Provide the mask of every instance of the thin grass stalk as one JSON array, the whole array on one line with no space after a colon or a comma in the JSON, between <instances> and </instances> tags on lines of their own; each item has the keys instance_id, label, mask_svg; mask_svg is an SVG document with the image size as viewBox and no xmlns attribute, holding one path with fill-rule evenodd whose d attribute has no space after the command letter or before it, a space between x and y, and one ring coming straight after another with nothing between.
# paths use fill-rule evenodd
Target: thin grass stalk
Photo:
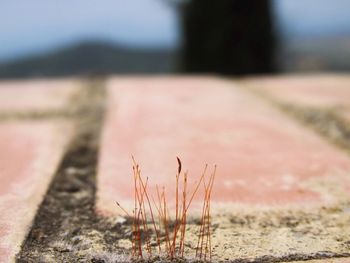
<instances>
[{"instance_id":1,"label":"thin grass stalk","mask_svg":"<svg viewBox=\"0 0 350 263\"><path fill-rule=\"evenodd\" d=\"M165 235L166 237L166 229L164 225L164 217L163 202L162 195L160 193L158 185L156 185L157 194L159 205L159 216L160 226L163 225ZM167 240L165 243L166 252L169 256L169 248Z\"/></svg>"},{"instance_id":2,"label":"thin grass stalk","mask_svg":"<svg viewBox=\"0 0 350 263\"><path fill-rule=\"evenodd\" d=\"M134 210L133 217L134 215L133 222L133 226L134 244L134 253L133 253L136 258L137 250L137 227L136 223L137 205L137 180L135 168L133 165L134 185Z\"/></svg>"},{"instance_id":3,"label":"thin grass stalk","mask_svg":"<svg viewBox=\"0 0 350 263\"><path fill-rule=\"evenodd\" d=\"M164 208L163 216L164 224L166 239L168 250L168 257L169 255L172 259L173 255L171 249L169 235L168 223L167 218L167 208L165 192L164 187L163 189L162 195L163 199L163 210Z\"/></svg>"},{"instance_id":4,"label":"thin grass stalk","mask_svg":"<svg viewBox=\"0 0 350 263\"><path fill-rule=\"evenodd\" d=\"M149 255L150 257L152 254L152 252L150 244L149 231L148 233L147 218L146 211L144 201L144 197L147 189L148 179L147 177L145 188L143 188L143 192L141 188L142 187L141 182L140 170L138 171L139 181L139 187L142 192L140 206L140 208L142 212L141 214L142 218L142 222L145 235L146 245Z\"/></svg>"},{"instance_id":5,"label":"thin grass stalk","mask_svg":"<svg viewBox=\"0 0 350 263\"><path fill-rule=\"evenodd\" d=\"M179 167L178 172L176 176L176 197L175 214L176 212L175 219L174 231L173 238L172 249L173 253L176 253L176 245L177 231L179 218L178 201L178 197L179 179L181 171L181 162L179 158L177 158L177 159L179 163Z\"/></svg>"},{"instance_id":6,"label":"thin grass stalk","mask_svg":"<svg viewBox=\"0 0 350 263\"><path fill-rule=\"evenodd\" d=\"M213 187L216 174L216 170L217 168L215 164L214 169L212 183L210 187L209 198L209 215L211 214L210 212L211 196L212 191ZM211 236L211 232L210 230L211 222L209 222L209 248L210 256L210 260L212 260L212 253Z\"/></svg>"},{"instance_id":7,"label":"thin grass stalk","mask_svg":"<svg viewBox=\"0 0 350 263\"><path fill-rule=\"evenodd\" d=\"M151 216L152 223L154 228L155 234L156 232L156 237L157 243L159 250L159 254L161 251L160 240L158 231L155 223L153 211L149 198L149 197L146 190L145 191L146 197L148 204ZM145 189L145 187L143 183L142 179L140 176L140 180L143 188ZM148 181L148 178L147 179Z\"/></svg>"},{"instance_id":8,"label":"thin grass stalk","mask_svg":"<svg viewBox=\"0 0 350 263\"><path fill-rule=\"evenodd\" d=\"M207 194L205 181L203 181L204 188L205 192L203 204L202 209L200 225L200 229L197 243L196 252L196 257L199 257L199 251L201 250L200 246L203 236L204 220L206 205L206 196Z\"/></svg>"},{"instance_id":9,"label":"thin grass stalk","mask_svg":"<svg viewBox=\"0 0 350 263\"><path fill-rule=\"evenodd\" d=\"M142 248L141 233L140 220L140 216L142 212L140 208L139 210L138 215L136 220L137 224L137 239L138 251L138 255L142 260L143 258Z\"/></svg>"},{"instance_id":10,"label":"thin grass stalk","mask_svg":"<svg viewBox=\"0 0 350 263\"><path fill-rule=\"evenodd\" d=\"M206 239L205 243L204 252L204 260L206 260L208 251L208 243L210 239L210 203L211 193L215 177L216 171L216 165L214 168L214 172L211 174L208 185L206 186L204 181L205 189L205 214L203 223L203 227L201 244L200 259L202 258L202 253L204 242L204 234ZM209 250L211 255L211 247Z\"/></svg>"},{"instance_id":11,"label":"thin grass stalk","mask_svg":"<svg viewBox=\"0 0 350 263\"><path fill-rule=\"evenodd\" d=\"M187 171L184 175L184 181L183 198L183 212L182 229L180 243L181 258L182 256L183 258L184 250L184 244L186 228L187 215L186 204L187 183Z\"/></svg>"}]
</instances>

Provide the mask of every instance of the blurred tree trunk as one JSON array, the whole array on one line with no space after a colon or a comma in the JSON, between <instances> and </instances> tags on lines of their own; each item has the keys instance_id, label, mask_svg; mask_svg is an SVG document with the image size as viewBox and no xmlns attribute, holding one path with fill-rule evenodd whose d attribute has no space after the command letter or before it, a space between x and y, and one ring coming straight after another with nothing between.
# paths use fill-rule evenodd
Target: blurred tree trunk
<instances>
[{"instance_id":1,"label":"blurred tree trunk","mask_svg":"<svg viewBox=\"0 0 350 263\"><path fill-rule=\"evenodd\" d=\"M274 58L275 40L272 23L271 4L270 0L190 0L182 8L183 51L182 56L182 66L184 71L193 73L200 72L205 72L218 73L228 75L238 75L274 72Z\"/></svg>"}]
</instances>

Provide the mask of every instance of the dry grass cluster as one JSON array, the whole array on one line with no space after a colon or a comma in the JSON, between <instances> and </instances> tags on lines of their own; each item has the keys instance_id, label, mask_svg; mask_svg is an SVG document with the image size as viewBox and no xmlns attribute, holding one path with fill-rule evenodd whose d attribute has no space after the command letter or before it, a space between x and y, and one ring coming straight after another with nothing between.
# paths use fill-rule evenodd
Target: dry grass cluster
<instances>
[{"instance_id":1,"label":"dry grass cluster","mask_svg":"<svg viewBox=\"0 0 350 263\"><path fill-rule=\"evenodd\" d=\"M144 257L152 258L154 256L165 255L168 259L185 258L186 228L187 220L191 204L200 187L203 186L204 193L197 245L195 249L196 258L203 260L212 259L211 236L211 216L210 209L211 197L216 171L216 166L207 179L206 173L208 165L206 165L202 174L198 182L193 187L191 191L188 186L188 171L182 172L182 163L178 157L178 169L176 174L175 195L175 201L173 214L170 214L166 196L165 188L160 189L156 184L157 193L156 200L147 192L148 182L148 176L145 181L141 175L141 169L133 157L134 207L131 214L117 202L117 204L132 221L132 257L135 259L144 259ZM171 215L176 218L171 220Z\"/></svg>"}]
</instances>

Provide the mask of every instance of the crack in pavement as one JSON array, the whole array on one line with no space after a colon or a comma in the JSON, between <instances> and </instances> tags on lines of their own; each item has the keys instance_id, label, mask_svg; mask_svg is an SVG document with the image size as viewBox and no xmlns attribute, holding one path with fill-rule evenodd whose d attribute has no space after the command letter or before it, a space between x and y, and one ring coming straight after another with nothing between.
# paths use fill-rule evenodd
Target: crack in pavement
<instances>
[{"instance_id":1,"label":"crack in pavement","mask_svg":"<svg viewBox=\"0 0 350 263\"><path fill-rule=\"evenodd\" d=\"M23 244L20 252L17 256L17 262L73 262L66 256L67 248L60 250L57 244L65 242L74 236L78 236L83 229L93 226L95 222L94 208L96 171L98 152L99 136L104 114L104 110L105 90L101 80L91 80L85 89L81 90L76 102L80 112L84 113L77 119L75 124L76 132L75 137L63 158L57 172L41 205L38 211L31 229L26 239ZM74 241L77 245L80 241L77 237Z\"/></svg>"},{"instance_id":2,"label":"crack in pavement","mask_svg":"<svg viewBox=\"0 0 350 263\"><path fill-rule=\"evenodd\" d=\"M350 153L350 125L336 113L332 110L326 109L325 110L307 107L298 106L287 104L279 103L278 105L280 109L281 109L296 119L297 119L307 126L311 128L330 141L349 153Z\"/></svg>"},{"instance_id":3,"label":"crack in pavement","mask_svg":"<svg viewBox=\"0 0 350 263\"><path fill-rule=\"evenodd\" d=\"M239 82L243 88L243 89L263 99L273 106L274 106L290 116L295 120L310 128L326 139L344 150L350 154L350 123L339 115L336 108L324 108L310 107L281 102L273 97L273 96L255 87L252 87L244 81Z\"/></svg>"}]
</instances>

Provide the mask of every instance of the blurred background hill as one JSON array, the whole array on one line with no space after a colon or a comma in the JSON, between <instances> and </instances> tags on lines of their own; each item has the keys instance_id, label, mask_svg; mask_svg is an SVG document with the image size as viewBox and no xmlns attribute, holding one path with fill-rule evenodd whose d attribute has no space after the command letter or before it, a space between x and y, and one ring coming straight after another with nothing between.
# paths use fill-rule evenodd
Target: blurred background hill
<instances>
[{"instance_id":1,"label":"blurred background hill","mask_svg":"<svg viewBox=\"0 0 350 263\"><path fill-rule=\"evenodd\" d=\"M177 55L175 50L161 49L147 50L123 47L103 42L84 42L79 44L61 48L45 54L34 55L28 58L20 59L0 65L0 77L18 78L23 77L57 76L74 75L99 74L110 74L114 73L127 74L143 73L144 74L167 73L176 72L176 59Z\"/></svg>"},{"instance_id":2,"label":"blurred background hill","mask_svg":"<svg viewBox=\"0 0 350 263\"><path fill-rule=\"evenodd\" d=\"M336 35L338 36L322 36L309 38L307 37L299 39L294 39L289 41L285 41L284 45L280 47L278 59L279 59L280 70L286 72L292 72L296 71L300 72L307 71L340 71L345 72L350 70L350 36Z\"/></svg>"}]
</instances>

